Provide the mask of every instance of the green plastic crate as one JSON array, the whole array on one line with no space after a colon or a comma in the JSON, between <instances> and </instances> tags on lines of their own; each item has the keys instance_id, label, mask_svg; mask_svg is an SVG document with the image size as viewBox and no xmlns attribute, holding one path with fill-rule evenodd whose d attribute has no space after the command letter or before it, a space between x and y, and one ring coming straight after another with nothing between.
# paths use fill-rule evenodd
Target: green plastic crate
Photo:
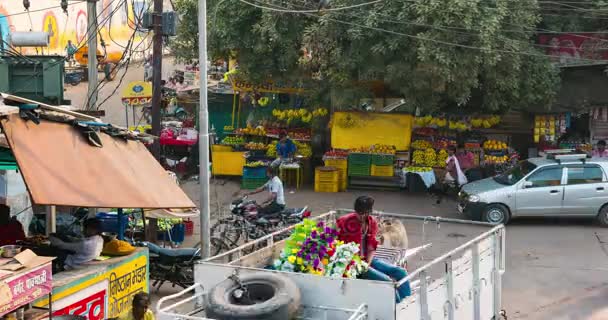
<instances>
[{"instance_id":1,"label":"green plastic crate","mask_svg":"<svg viewBox=\"0 0 608 320\"><path fill-rule=\"evenodd\" d=\"M349 165L348 168L347 173L348 171L348 176L370 176L371 172L371 167L368 165Z\"/></svg>"},{"instance_id":2,"label":"green plastic crate","mask_svg":"<svg viewBox=\"0 0 608 320\"><path fill-rule=\"evenodd\" d=\"M348 166L355 165L365 165L370 166L371 164L372 155L371 154L361 153L350 153L348 157Z\"/></svg>"},{"instance_id":3,"label":"green plastic crate","mask_svg":"<svg viewBox=\"0 0 608 320\"><path fill-rule=\"evenodd\" d=\"M250 178L248 179L243 179L242 182L242 186L241 184L242 189L250 190L252 189L256 189L260 187L265 184L268 180L267 178Z\"/></svg>"},{"instance_id":4,"label":"green plastic crate","mask_svg":"<svg viewBox=\"0 0 608 320\"><path fill-rule=\"evenodd\" d=\"M371 164L378 166L392 166L394 161L394 157L393 155L375 154L372 157Z\"/></svg>"}]
</instances>

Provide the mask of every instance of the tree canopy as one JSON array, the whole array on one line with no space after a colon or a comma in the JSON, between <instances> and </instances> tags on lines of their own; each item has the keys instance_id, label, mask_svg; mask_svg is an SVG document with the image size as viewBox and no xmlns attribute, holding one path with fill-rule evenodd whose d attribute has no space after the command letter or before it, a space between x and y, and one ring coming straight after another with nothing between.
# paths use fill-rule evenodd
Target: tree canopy
<instances>
[{"instance_id":1,"label":"tree canopy","mask_svg":"<svg viewBox=\"0 0 608 320\"><path fill-rule=\"evenodd\" d=\"M369 80L381 81L397 97L403 97L408 104L428 111L457 108L477 112L506 110L513 107L524 108L544 107L551 103L559 84L559 70L553 66L534 40L536 29L541 20L539 4L536 0L410 0L380 1L343 10L339 9L370 0L332 0L328 6L320 8L319 1L301 0L250 0L244 1L208 0L208 40L211 57L218 58L236 54L241 75L255 81L267 79L306 82L319 97L331 97L345 105L353 105L357 99L370 96L370 92L359 84ZM197 0L176 0L176 8L182 15L177 37L171 42L171 47L178 58L184 60L197 58ZM294 11L300 12L279 12L275 10Z\"/></svg>"}]
</instances>

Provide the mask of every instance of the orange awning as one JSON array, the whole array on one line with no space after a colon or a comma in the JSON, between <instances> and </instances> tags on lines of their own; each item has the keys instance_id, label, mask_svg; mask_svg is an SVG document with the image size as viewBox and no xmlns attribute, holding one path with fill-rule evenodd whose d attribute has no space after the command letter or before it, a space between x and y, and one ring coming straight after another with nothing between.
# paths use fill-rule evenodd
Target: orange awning
<instances>
[{"instance_id":1,"label":"orange awning","mask_svg":"<svg viewBox=\"0 0 608 320\"><path fill-rule=\"evenodd\" d=\"M40 205L50 205L101 208L142 208L147 209L170 208L177 209L194 208L195 204L187 196L171 179L162 167L141 142L110 137L104 133L98 133L104 147L92 147L78 130L67 124L42 120L39 125L22 120L18 115L11 115L1 120L1 124L34 203Z\"/></svg>"}]
</instances>

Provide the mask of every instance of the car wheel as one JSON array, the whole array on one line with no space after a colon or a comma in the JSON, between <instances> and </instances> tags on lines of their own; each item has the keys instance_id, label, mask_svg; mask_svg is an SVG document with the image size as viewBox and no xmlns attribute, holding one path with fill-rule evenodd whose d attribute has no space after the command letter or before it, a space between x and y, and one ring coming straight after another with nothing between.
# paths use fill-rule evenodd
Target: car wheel
<instances>
[{"instance_id":1,"label":"car wheel","mask_svg":"<svg viewBox=\"0 0 608 320\"><path fill-rule=\"evenodd\" d=\"M300 292L296 284L290 279L282 275L271 273L253 273L240 276L236 278L231 277L212 288L208 296L206 312L209 317L215 319L248 320L256 319L265 320L291 319L296 316L301 300Z\"/></svg>"},{"instance_id":2,"label":"car wheel","mask_svg":"<svg viewBox=\"0 0 608 320\"><path fill-rule=\"evenodd\" d=\"M496 225L501 224L507 224L510 218L510 214L508 208L503 205L499 204L491 204L486 207L482 217L483 221Z\"/></svg>"},{"instance_id":3,"label":"car wheel","mask_svg":"<svg viewBox=\"0 0 608 320\"><path fill-rule=\"evenodd\" d=\"M602 207L599 212L596 218L601 227L608 227L608 204Z\"/></svg>"}]
</instances>

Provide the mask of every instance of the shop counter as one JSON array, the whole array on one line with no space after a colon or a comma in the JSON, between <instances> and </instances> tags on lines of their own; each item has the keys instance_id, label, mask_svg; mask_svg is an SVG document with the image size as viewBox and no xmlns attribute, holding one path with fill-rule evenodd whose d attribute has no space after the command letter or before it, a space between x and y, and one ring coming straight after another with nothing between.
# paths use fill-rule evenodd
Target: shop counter
<instances>
[{"instance_id":1,"label":"shop counter","mask_svg":"<svg viewBox=\"0 0 608 320\"><path fill-rule=\"evenodd\" d=\"M94 261L86 264L77 270L65 271L53 275L52 296L52 308L54 316L64 315L68 314L85 316L90 320L98 320L118 317L128 312L131 308L133 296L139 292L148 292L149 280L148 252L147 248L137 248L135 252L127 256L115 257L102 261ZM48 298L42 298L35 303L36 307L48 308Z\"/></svg>"}]
</instances>

